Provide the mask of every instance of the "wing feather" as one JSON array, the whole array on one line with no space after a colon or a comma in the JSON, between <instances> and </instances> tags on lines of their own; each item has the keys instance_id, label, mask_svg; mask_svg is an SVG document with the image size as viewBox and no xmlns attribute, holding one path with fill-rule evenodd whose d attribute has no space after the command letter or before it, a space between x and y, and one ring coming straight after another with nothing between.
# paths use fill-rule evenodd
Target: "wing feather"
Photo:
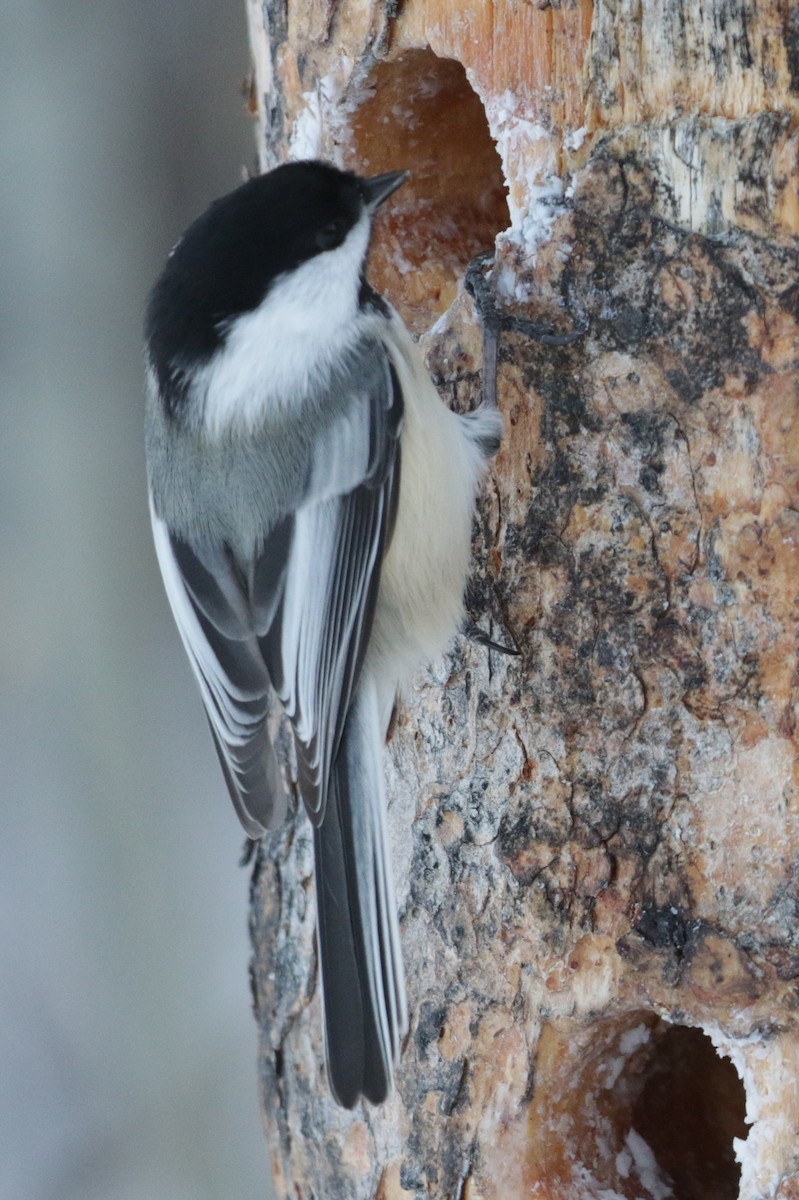
<instances>
[{"instance_id":1,"label":"wing feather","mask_svg":"<svg viewBox=\"0 0 799 1200\"><path fill-rule=\"evenodd\" d=\"M258 639L272 680L294 728L303 797L311 818L319 822L324 814L330 766L339 745L344 722L371 632L381 565L390 534L390 519L394 511L399 480L399 453L396 439L386 450L386 466L380 482L364 484L348 493L298 511L281 606L269 631Z\"/></svg>"},{"instance_id":2,"label":"wing feather","mask_svg":"<svg viewBox=\"0 0 799 1200\"><path fill-rule=\"evenodd\" d=\"M177 538L152 508L152 520L157 554L174 616L199 685L231 797L247 834L255 838L281 819L285 808L284 790L266 728L272 688L276 692L293 727L302 797L314 823L323 820L331 768L371 633L382 559L389 541L398 498L402 401L398 380L388 357L377 354L353 394L347 410L310 444L306 490L300 504L271 530L255 553L243 557L221 541Z\"/></svg>"},{"instance_id":3,"label":"wing feather","mask_svg":"<svg viewBox=\"0 0 799 1200\"><path fill-rule=\"evenodd\" d=\"M265 829L279 823L285 812L286 801L280 773L264 727L269 711L269 681L255 635L251 628L229 560L221 550L207 549L203 555L170 534L163 520L151 511L155 547L171 609L200 689L222 767L238 816L250 837L260 837Z\"/></svg>"}]
</instances>

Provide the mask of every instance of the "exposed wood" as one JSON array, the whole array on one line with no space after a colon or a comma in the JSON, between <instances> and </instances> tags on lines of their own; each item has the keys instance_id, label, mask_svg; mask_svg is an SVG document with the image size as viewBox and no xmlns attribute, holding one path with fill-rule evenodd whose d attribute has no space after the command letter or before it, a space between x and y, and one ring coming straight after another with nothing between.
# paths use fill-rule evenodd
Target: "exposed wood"
<instances>
[{"instance_id":1,"label":"exposed wood","mask_svg":"<svg viewBox=\"0 0 799 1200\"><path fill-rule=\"evenodd\" d=\"M798 120L799 18L786 2L535 3L468 0L270 2L250 7L265 164L314 153L376 171L409 165L416 177L381 229L373 275L418 332L443 395L466 407L480 396L483 326L462 282L467 263L499 234L490 288L504 318L496 389L508 430L482 505L471 606L483 630L520 648L514 660L460 640L402 707L386 765L412 1023L393 1100L381 1110L339 1111L325 1089L316 967L310 837L300 818L261 850L253 891L254 989L261 1032L264 1111L281 1196L357 1200L584 1200L594 1196L763 1199L799 1196L799 769L797 765L799 682L799 270ZM565 346L545 345L513 317L584 335Z\"/></svg>"}]
</instances>

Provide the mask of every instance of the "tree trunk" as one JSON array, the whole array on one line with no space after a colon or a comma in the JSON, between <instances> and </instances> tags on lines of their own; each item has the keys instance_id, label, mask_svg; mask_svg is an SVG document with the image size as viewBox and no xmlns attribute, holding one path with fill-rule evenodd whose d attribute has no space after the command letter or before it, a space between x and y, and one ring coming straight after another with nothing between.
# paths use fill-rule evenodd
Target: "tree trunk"
<instances>
[{"instance_id":1,"label":"tree trunk","mask_svg":"<svg viewBox=\"0 0 799 1200\"><path fill-rule=\"evenodd\" d=\"M385 760L411 1018L395 1096L381 1109L338 1110L324 1084L309 827L302 816L260 849L253 886L254 993L261 1034L262 1098L280 1195L297 1200L466 1200L799 1197L799 807L797 766L799 514L797 95L799 91L799 17L786 1L578 0L270 0L250 4L257 104L263 132L263 163L320 155L371 173L408 166L414 174L383 220L370 274L418 334L443 396L465 408L495 386L507 433L481 502L469 603L475 622L496 641L519 649L511 658L461 638L405 701ZM467 263L497 240L495 265L470 270L476 300L463 287Z\"/></svg>"}]
</instances>

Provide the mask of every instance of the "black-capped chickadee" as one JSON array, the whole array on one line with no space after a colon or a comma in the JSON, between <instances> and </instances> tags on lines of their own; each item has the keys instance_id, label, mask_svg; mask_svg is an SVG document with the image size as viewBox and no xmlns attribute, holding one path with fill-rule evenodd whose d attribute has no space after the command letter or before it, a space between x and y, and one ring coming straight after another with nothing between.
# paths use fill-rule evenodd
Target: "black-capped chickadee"
<instances>
[{"instance_id":1,"label":"black-capped chickadee","mask_svg":"<svg viewBox=\"0 0 799 1200\"><path fill-rule=\"evenodd\" d=\"M374 211L406 180L402 171L365 179L317 161L285 164L218 200L191 226L172 252L150 298L146 323L148 378L146 433L149 492L156 549L171 607L197 679L232 802L249 837L258 838L285 815L285 790L266 728L271 693L276 693L293 730L300 793L314 829L318 938L330 1087L339 1103L351 1108L361 1094L376 1104L387 1098L408 1017L385 816L382 753L395 695L419 666L442 651L461 620L476 489L487 459L498 449L502 421L493 407L458 416L442 403L400 318L366 281L365 266Z\"/></svg>"}]
</instances>

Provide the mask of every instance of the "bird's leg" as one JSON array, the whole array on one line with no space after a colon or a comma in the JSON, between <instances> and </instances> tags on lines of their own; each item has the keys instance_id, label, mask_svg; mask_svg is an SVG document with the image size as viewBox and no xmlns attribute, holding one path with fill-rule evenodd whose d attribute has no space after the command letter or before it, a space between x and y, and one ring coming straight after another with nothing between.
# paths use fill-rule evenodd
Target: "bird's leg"
<instances>
[{"instance_id":1,"label":"bird's leg","mask_svg":"<svg viewBox=\"0 0 799 1200\"><path fill-rule=\"evenodd\" d=\"M483 404L497 407L497 376L499 353L499 343L503 332L507 331L519 333L544 345L556 347L566 346L583 336L587 330L587 326L579 327L565 333L558 333L529 319L502 307L498 301L496 290L485 271L493 265L495 256L493 251L487 251L476 256L467 266L465 276L465 287L473 298L483 326Z\"/></svg>"}]
</instances>

